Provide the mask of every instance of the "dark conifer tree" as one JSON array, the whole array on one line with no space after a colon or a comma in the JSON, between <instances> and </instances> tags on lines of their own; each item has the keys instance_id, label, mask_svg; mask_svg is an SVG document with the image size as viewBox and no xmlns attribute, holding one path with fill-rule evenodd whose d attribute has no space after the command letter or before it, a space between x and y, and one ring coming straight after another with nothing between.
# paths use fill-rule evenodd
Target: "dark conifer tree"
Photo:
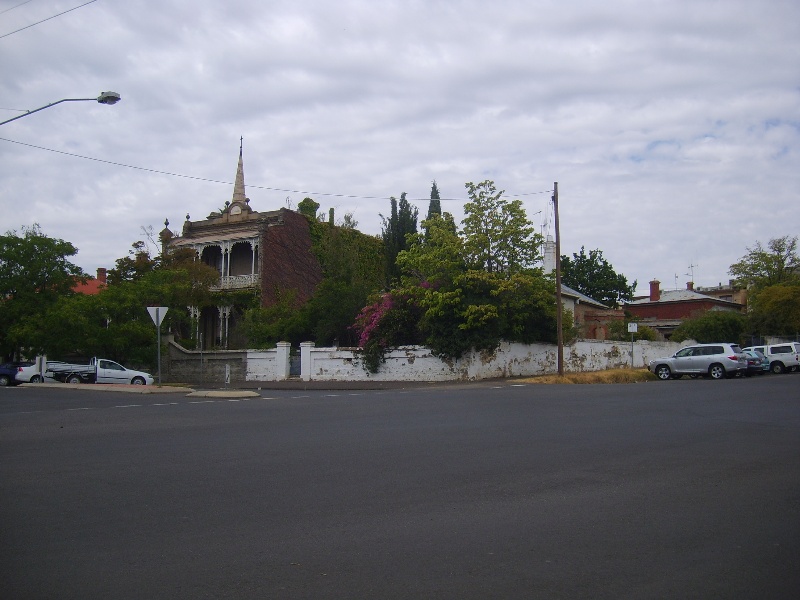
<instances>
[{"instance_id":1,"label":"dark conifer tree","mask_svg":"<svg viewBox=\"0 0 800 600\"><path fill-rule=\"evenodd\" d=\"M399 203L394 197L390 197L391 211L389 220L381 215L383 223L382 238L384 243L386 263L386 284L390 286L394 282L399 281L399 270L396 264L397 255L402 251L407 249L406 235L417 233L418 209L410 205L406 198L406 193L402 192Z\"/></svg>"},{"instance_id":2,"label":"dark conifer tree","mask_svg":"<svg viewBox=\"0 0 800 600\"><path fill-rule=\"evenodd\" d=\"M440 195L435 179L432 183L432 186L430 194L430 202L428 211L426 219L430 219L434 215L436 214L441 216L442 212L441 208Z\"/></svg>"}]
</instances>

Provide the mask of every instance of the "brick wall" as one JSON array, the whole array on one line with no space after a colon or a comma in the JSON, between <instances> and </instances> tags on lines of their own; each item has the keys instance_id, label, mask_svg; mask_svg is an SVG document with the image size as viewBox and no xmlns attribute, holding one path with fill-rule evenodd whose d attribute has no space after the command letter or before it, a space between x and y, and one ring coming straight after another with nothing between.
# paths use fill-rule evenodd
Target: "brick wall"
<instances>
[{"instance_id":1,"label":"brick wall","mask_svg":"<svg viewBox=\"0 0 800 600\"><path fill-rule=\"evenodd\" d=\"M280 291L290 289L297 291L296 304L300 305L306 302L311 296L322 278L322 269L312 250L309 223L303 215L287 209L281 209L281 224L268 225L262 233L261 264L262 306L268 307L277 304Z\"/></svg>"}]
</instances>

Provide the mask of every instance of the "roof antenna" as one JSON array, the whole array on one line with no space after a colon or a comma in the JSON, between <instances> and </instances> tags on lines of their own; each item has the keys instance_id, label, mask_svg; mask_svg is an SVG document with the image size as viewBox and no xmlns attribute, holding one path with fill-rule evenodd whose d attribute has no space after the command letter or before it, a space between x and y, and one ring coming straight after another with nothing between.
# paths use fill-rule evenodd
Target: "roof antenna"
<instances>
[{"instance_id":1,"label":"roof antenna","mask_svg":"<svg viewBox=\"0 0 800 600\"><path fill-rule=\"evenodd\" d=\"M699 266L700 265L690 264L688 268L690 272L686 273L686 275L691 277L691 280L693 284L694 282L694 268Z\"/></svg>"}]
</instances>

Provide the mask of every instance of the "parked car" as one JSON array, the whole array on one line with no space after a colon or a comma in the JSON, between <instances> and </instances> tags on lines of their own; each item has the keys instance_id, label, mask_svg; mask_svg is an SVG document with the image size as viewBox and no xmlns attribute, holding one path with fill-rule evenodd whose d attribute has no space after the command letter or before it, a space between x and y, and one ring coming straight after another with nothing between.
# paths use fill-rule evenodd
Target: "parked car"
<instances>
[{"instance_id":1,"label":"parked car","mask_svg":"<svg viewBox=\"0 0 800 600\"><path fill-rule=\"evenodd\" d=\"M35 363L22 363L18 368L16 376L16 380L21 383L37 383L43 381Z\"/></svg>"},{"instance_id":2,"label":"parked car","mask_svg":"<svg viewBox=\"0 0 800 600\"><path fill-rule=\"evenodd\" d=\"M764 354L770 360L770 368L772 372L778 374L789 371L793 371L800 367L800 353L793 342L777 344L753 346L744 348L746 350L756 350Z\"/></svg>"},{"instance_id":3,"label":"parked car","mask_svg":"<svg viewBox=\"0 0 800 600\"><path fill-rule=\"evenodd\" d=\"M29 366L34 363L12 362L9 363L4 363L0 365L0 387L2 387L19 384L21 381L17 379L17 375L18 369L22 366Z\"/></svg>"},{"instance_id":4,"label":"parked car","mask_svg":"<svg viewBox=\"0 0 800 600\"><path fill-rule=\"evenodd\" d=\"M670 357L658 358L649 362L648 369L655 374L660 380L677 379L684 375L703 376L708 376L714 379L720 379L746 373L747 367L747 361L746 356L737 344L723 343L699 344L683 348Z\"/></svg>"},{"instance_id":5,"label":"parked car","mask_svg":"<svg viewBox=\"0 0 800 600\"><path fill-rule=\"evenodd\" d=\"M149 373L128 369L118 363L107 359L97 358L92 358L88 364L76 364L57 361L47 361L47 368L45 376L61 382L74 384L83 383L110 383L144 385L154 385L154 378Z\"/></svg>"},{"instance_id":6,"label":"parked car","mask_svg":"<svg viewBox=\"0 0 800 600\"><path fill-rule=\"evenodd\" d=\"M747 369L745 374L748 376L755 374L762 375L770 372L770 363L768 358L764 354L757 350L742 350L747 357Z\"/></svg>"}]
</instances>

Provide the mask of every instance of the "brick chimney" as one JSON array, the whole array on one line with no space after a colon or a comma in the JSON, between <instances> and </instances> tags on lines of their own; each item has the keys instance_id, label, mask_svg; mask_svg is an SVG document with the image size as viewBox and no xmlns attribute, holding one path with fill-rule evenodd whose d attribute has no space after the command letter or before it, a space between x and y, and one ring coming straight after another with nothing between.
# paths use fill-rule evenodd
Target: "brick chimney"
<instances>
[{"instance_id":1,"label":"brick chimney","mask_svg":"<svg viewBox=\"0 0 800 600\"><path fill-rule=\"evenodd\" d=\"M686 283L686 289L689 291L694 291L694 283L691 281Z\"/></svg>"},{"instance_id":2,"label":"brick chimney","mask_svg":"<svg viewBox=\"0 0 800 600\"><path fill-rule=\"evenodd\" d=\"M660 281L654 279L649 282L650 288L650 302L656 302L660 300Z\"/></svg>"},{"instance_id":3,"label":"brick chimney","mask_svg":"<svg viewBox=\"0 0 800 600\"><path fill-rule=\"evenodd\" d=\"M107 269L105 268L97 268L97 274L96 278L98 282L99 283L103 285L107 285Z\"/></svg>"}]
</instances>

